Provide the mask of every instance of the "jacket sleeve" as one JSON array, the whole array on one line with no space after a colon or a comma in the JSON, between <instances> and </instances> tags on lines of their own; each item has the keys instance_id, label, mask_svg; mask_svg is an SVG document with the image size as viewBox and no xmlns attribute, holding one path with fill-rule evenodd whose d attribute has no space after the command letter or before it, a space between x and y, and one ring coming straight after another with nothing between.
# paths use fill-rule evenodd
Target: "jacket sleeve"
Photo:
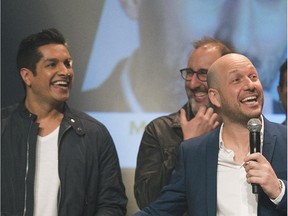
<instances>
[{"instance_id":1,"label":"jacket sleeve","mask_svg":"<svg viewBox=\"0 0 288 216\"><path fill-rule=\"evenodd\" d=\"M171 173L175 165L178 152L179 151L178 146L172 145L170 146L168 145L164 147L161 142L166 142L166 140L160 139L162 133L161 129L159 132L159 124L157 127L153 121L146 126L140 145L137 158L137 164L135 173L135 177L134 194L138 205L140 209L146 207L158 197L163 186L167 184L171 175Z\"/></svg>"},{"instance_id":2,"label":"jacket sleeve","mask_svg":"<svg viewBox=\"0 0 288 216\"><path fill-rule=\"evenodd\" d=\"M284 182L285 188L285 193L281 201L278 205L276 209L280 211L281 212L285 213L287 216L287 180L282 180L283 184Z\"/></svg>"},{"instance_id":3,"label":"jacket sleeve","mask_svg":"<svg viewBox=\"0 0 288 216\"><path fill-rule=\"evenodd\" d=\"M123 185L122 179L118 156L114 143L108 131L103 140L103 143L100 148L100 152L98 156L99 158L99 179L100 177L98 188L99 188L98 199L97 203L98 203L96 216L125 216L126 214L127 196L126 198L124 183Z\"/></svg>"},{"instance_id":4,"label":"jacket sleeve","mask_svg":"<svg viewBox=\"0 0 288 216\"><path fill-rule=\"evenodd\" d=\"M185 175L184 156L183 149L180 149L180 155L179 160L171 176L170 183L165 186L161 191L161 195L154 201L148 206L144 208L140 211L135 213L133 216L153 216L157 215L174 216L182 216L187 208L186 203L186 197L185 182L184 184L185 179Z\"/></svg>"}]
</instances>

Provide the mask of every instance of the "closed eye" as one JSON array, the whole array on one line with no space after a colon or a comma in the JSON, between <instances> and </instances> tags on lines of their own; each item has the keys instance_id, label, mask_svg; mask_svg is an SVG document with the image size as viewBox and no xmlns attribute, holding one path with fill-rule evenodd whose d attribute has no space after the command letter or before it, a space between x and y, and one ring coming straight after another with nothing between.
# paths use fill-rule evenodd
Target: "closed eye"
<instances>
[{"instance_id":1,"label":"closed eye","mask_svg":"<svg viewBox=\"0 0 288 216\"><path fill-rule=\"evenodd\" d=\"M202 75L206 75L208 72L208 70L206 69L200 69L198 72L198 74Z\"/></svg>"},{"instance_id":2,"label":"closed eye","mask_svg":"<svg viewBox=\"0 0 288 216\"><path fill-rule=\"evenodd\" d=\"M240 82L240 78L234 78L233 80L232 78L232 83L236 83Z\"/></svg>"},{"instance_id":3,"label":"closed eye","mask_svg":"<svg viewBox=\"0 0 288 216\"><path fill-rule=\"evenodd\" d=\"M45 66L47 67L55 67L56 65L56 63L54 62L52 63L50 63Z\"/></svg>"},{"instance_id":4,"label":"closed eye","mask_svg":"<svg viewBox=\"0 0 288 216\"><path fill-rule=\"evenodd\" d=\"M248 77L252 80L257 80L258 78L259 77L255 74L252 74Z\"/></svg>"}]
</instances>

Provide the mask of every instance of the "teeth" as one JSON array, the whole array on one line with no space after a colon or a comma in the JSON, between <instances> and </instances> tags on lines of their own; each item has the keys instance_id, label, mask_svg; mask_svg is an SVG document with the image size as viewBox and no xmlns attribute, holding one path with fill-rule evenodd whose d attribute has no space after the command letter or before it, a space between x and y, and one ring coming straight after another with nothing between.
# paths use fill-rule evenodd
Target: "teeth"
<instances>
[{"instance_id":1,"label":"teeth","mask_svg":"<svg viewBox=\"0 0 288 216\"><path fill-rule=\"evenodd\" d=\"M69 83L66 81L58 81L53 84L57 85L67 85Z\"/></svg>"},{"instance_id":2,"label":"teeth","mask_svg":"<svg viewBox=\"0 0 288 216\"><path fill-rule=\"evenodd\" d=\"M207 93L205 92L196 92L194 95L197 97L203 97L207 95Z\"/></svg>"},{"instance_id":3,"label":"teeth","mask_svg":"<svg viewBox=\"0 0 288 216\"><path fill-rule=\"evenodd\" d=\"M256 100L256 96L250 96L252 97L248 97L242 100L242 102L248 102L246 101Z\"/></svg>"}]
</instances>

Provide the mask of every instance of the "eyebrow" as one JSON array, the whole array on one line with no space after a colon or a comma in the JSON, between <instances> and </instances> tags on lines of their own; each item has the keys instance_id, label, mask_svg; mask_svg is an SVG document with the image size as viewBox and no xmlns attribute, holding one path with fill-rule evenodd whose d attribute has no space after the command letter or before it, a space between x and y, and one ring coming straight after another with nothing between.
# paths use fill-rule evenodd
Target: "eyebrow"
<instances>
[{"instance_id":1,"label":"eyebrow","mask_svg":"<svg viewBox=\"0 0 288 216\"><path fill-rule=\"evenodd\" d=\"M43 60L45 61L43 62L52 61L61 61L57 58L48 58ZM71 61L72 61L74 60L70 57L66 59L63 61L68 61L66 60Z\"/></svg>"},{"instance_id":2,"label":"eyebrow","mask_svg":"<svg viewBox=\"0 0 288 216\"><path fill-rule=\"evenodd\" d=\"M228 75L232 75L238 72L238 70L234 69L233 70L228 72Z\"/></svg>"}]
</instances>

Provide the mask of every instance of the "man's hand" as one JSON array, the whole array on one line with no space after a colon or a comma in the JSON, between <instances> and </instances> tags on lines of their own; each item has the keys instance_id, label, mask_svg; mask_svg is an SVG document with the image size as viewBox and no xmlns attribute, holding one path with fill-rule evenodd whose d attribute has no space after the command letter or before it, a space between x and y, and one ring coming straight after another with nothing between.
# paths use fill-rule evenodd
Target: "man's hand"
<instances>
[{"instance_id":1,"label":"man's hand","mask_svg":"<svg viewBox=\"0 0 288 216\"><path fill-rule=\"evenodd\" d=\"M258 184L262 187L263 191L267 194L270 199L275 199L280 195L281 189L280 184L281 184L274 171L271 165L264 156L260 153L255 153L248 155L244 160L244 165L246 173L247 182L249 183L253 183Z\"/></svg>"},{"instance_id":2,"label":"man's hand","mask_svg":"<svg viewBox=\"0 0 288 216\"><path fill-rule=\"evenodd\" d=\"M206 106L201 106L198 111L195 117L189 121L187 119L185 110L183 109L180 110L180 122L183 134L183 136L184 140L199 136L208 132L215 128L220 124L218 120L218 114L214 112L213 108L209 107L209 108L204 107Z\"/></svg>"}]
</instances>

